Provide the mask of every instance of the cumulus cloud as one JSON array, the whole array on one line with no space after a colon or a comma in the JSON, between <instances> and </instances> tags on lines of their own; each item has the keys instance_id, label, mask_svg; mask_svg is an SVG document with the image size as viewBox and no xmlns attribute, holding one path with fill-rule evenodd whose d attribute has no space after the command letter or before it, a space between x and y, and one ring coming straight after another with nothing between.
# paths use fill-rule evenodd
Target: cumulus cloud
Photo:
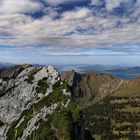
<instances>
[{"instance_id":1,"label":"cumulus cloud","mask_svg":"<svg viewBox=\"0 0 140 140\"><path fill-rule=\"evenodd\" d=\"M125 0L106 0L106 8L109 10L111 10L115 8L120 6L120 4Z\"/></svg>"},{"instance_id":2,"label":"cumulus cloud","mask_svg":"<svg viewBox=\"0 0 140 140\"><path fill-rule=\"evenodd\" d=\"M35 1L29 0L2 0L0 3L1 4L0 7L1 11L0 9L0 14L8 14L23 13L33 13L41 9L42 5L42 4Z\"/></svg>"},{"instance_id":3,"label":"cumulus cloud","mask_svg":"<svg viewBox=\"0 0 140 140\"><path fill-rule=\"evenodd\" d=\"M113 9L118 8L121 6L125 8L125 10L130 10L130 9L135 7L137 4L137 6L140 4L140 0L135 0L137 1L133 0L91 0L91 4L97 6L104 6L108 11L112 11Z\"/></svg>"},{"instance_id":4,"label":"cumulus cloud","mask_svg":"<svg viewBox=\"0 0 140 140\"><path fill-rule=\"evenodd\" d=\"M7 50L20 50L36 50L40 51L45 52L44 55L65 55L63 54L72 55L77 55L81 54L86 55L96 55L97 53L96 48L100 54L106 53L111 54L124 54L129 53L138 54L140 51L139 47L128 46L128 49L121 44L131 44L140 42L140 21L139 19L140 11L137 4L133 3L127 0L104 0L105 4L105 7L98 8L103 4L101 0L93 0L92 5L88 6L80 7L77 6L70 10L65 10L61 7L54 7L66 2L74 2L74 0L55 0L57 1L47 0L50 6L43 5L42 1L24 0L2 0L0 7L0 44L7 46L16 46L13 48ZM115 14L111 11L114 9L121 6L121 3L125 3L126 16L120 16L120 14ZM39 16L40 17L31 15L37 13L43 12L43 15ZM128 17L127 14L130 10L133 11ZM99 51L102 49L103 52ZM78 0L83 1L85 0ZM104 51L107 50L107 52Z\"/></svg>"},{"instance_id":5,"label":"cumulus cloud","mask_svg":"<svg viewBox=\"0 0 140 140\"><path fill-rule=\"evenodd\" d=\"M78 8L72 11L65 12L63 15L63 19L66 20L75 20L73 19L77 20L86 18L91 15L92 11L90 9L86 8Z\"/></svg>"}]
</instances>

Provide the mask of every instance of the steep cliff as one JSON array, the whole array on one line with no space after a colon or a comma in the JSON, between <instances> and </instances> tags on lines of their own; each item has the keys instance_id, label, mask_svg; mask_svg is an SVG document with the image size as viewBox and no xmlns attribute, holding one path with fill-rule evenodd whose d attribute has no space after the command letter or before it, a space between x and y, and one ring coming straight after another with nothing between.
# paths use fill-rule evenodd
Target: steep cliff
<instances>
[{"instance_id":1,"label":"steep cliff","mask_svg":"<svg viewBox=\"0 0 140 140\"><path fill-rule=\"evenodd\" d=\"M82 113L72 96L66 83L61 80L59 74L52 66L40 67L25 66L17 66L13 68L7 69L3 72L1 72L2 75L0 81L0 140L44 140L48 139L53 140L82 140L89 139L90 137L85 129L84 125L84 121Z\"/></svg>"},{"instance_id":2,"label":"steep cliff","mask_svg":"<svg viewBox=\"0 0 140 140\"><path fill-rule=\"evenodd\" d=\"M81 74L74 71L69 71L67 72L62 74L61 77L62 81L64 81L69 85L71 90L74 95L75 99L81 104L82 104L82 106L90 104L95 103L101 100L107 96L114 93L115 92L119 89L123 82L123 80L120 80L115 78L111 75L103 74L89 73Z\"/></svg>"}]
</instances>

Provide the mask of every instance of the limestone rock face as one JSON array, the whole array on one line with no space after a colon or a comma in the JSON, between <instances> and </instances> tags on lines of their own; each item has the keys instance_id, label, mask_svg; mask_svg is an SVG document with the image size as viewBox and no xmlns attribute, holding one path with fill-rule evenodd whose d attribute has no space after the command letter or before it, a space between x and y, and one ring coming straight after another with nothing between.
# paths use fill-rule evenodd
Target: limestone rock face
<instances>
[{"instance_id":1,"label":"limestone rock face","mask_svg":"<svg viewBox=\"0 0 140 140\"><path fill-rule=\"evenodd\" d=\"M78 107L72 98L72 94L68 88L67 84L61 81L60 76L58 72L54 67L50 66L38 67L34 67L30 65L21 65L23 66L18 66L0 71L0 140L21 140L34 139L34 135L36 135L36 140L40 139L45 140L46 138L51 139L56 139L61 140L63 137L63 140L71 139L84 140L86 135L83 136L84 132L80 132L81 136L76 136L80 129L78 128L80 127L84 128L83 122L81 118L80 111ZM78 123L80 124L76 123L78 118ZM65 126L63 129L63 125ZM76 114L77 115L71 115Z\"/></svg>"},{"instance_id":2,"label":"limestone rock face","mask_svg":"<svg viewBox=\"0 0 140 140\"><path fill-rule=\"evenodd\" d=\"M59 76L58 78L59 74L55 69L54 67L50 66L46 67L48 68L44 67L36 73L34 77L35 77L35 81L38 81L44 78L44 77L48 78L49 82L52 84L53 84L57 81L55 80L60 80Z\"/></svg>"},{"instance_id":3,"label":"limestone rock face","mask_svg":"<svg viewBox=\"0 0 140 140\"><path fill-rule=\"evenodd\" d=\"M23 111L29 108L30 108L31 105L39 101L40 99L40 97L38 93L37 95L36 87L38 86L38 82L44 78L46 78L46 82L48 83L50 87L46 89L46 93L42 98L46 95L50 94L52 92L53 88L52 86L60 79L59 76L58 72L52 67L50 66L41 68L25 66L20 66L22 67L16 67L18 69L15 71L18 71L23 68L24 70L16 76L18 77L14 79L0 79L0 97L1 95L0 102L0 120L5 123L5 126L1 127L0 128L0 139L6 139L2 137L4 137L6 129L8 129L10 124L14 121L18 119ZM31 74L33 74L32 76L34 77L32 83L28 83L28 77L29 79ZM13 74L9 74L10 77L13 77ZM14 66L12 73L15 68Z\"/></svg>"},{"instance_id":4,"label":"limestone rock face","mask_svg":"<svg viewBox=\"0 0 140 140\"><path fill-rule=\"evenodd\" d=\"M76 72L72 70L73 71L69 71L67 72L62 74L61 76L61 80L66 82L66 84L67 82L69 86L74 86L72 85L76 82L74 80L76 79L75 75L76 77Z\"/></svg>"}]
</instances>

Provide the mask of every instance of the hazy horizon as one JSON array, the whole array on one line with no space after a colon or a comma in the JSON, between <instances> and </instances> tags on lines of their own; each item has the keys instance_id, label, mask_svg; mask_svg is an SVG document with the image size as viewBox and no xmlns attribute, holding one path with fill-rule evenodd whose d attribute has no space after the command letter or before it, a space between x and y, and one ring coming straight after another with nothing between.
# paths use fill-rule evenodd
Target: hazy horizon
<instances>
[{"instance_id":1,"label":"hazy horizon","mask_svg":"<svg viewBox=\"0 0 140 140\"><path fill-rule=\"evenodd\" d=\"M89 64L96 65L94 64L107 65L117 65L140 66L140 15L140 9L139 11L140 1L138 0L77 0L78 1L70 0L34 0L36 1L28 0L1 0L0 4L0 61L3 62L16 63L20 64L24 63L51 64Z\"/></svg>"},{"instance_id":2,"label":"hazy horizon","mask_svg":"<svg viewBox=\"0 0 140 140\"><path fill-rule=\"evenodd\" d=\"M21 59L19 58L11 59L11 61L2 58L0 62L16 64L23 64L25 63L32 64L49 65L47 64L53 65L57 65L55 64L62 65L68 64L90 65L107 65L124 66L129 66L131 67L136 66L140 66L140 57L138 56L106 56L74 56L70 57L64 56L51 56L47 57L42 60L42 58L36 58L32 59L27 57L28 58Z\"/></svg>"}]
</instances>

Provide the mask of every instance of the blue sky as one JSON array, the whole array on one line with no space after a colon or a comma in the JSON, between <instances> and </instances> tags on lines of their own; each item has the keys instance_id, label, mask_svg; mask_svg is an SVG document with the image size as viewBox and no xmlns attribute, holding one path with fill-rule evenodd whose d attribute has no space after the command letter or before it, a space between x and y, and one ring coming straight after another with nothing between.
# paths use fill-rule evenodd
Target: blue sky
<instances>
[{"instance_id":1,"label":"blue sky","mask_svg":"<svg viewBox=\"0 0 140 140\"><path fill-rule=\"evenodd\" d=\"M54 63L67 63L97 64L136 65L140 65L140 0L17 0L1 0L0 3L0 62L23 63L39 63L43 64Z\"/></svg>"}]
</instances>

